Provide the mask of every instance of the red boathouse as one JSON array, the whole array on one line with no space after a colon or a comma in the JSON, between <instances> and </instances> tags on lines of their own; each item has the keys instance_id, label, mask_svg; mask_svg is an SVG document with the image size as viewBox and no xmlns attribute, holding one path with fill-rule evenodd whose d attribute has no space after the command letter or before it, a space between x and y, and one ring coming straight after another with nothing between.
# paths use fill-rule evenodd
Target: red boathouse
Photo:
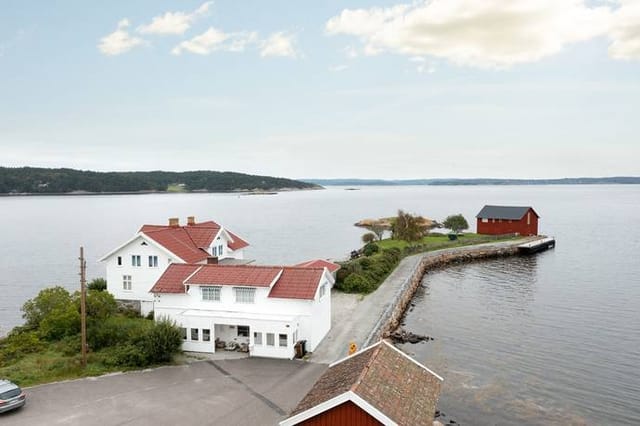
<instances>
[{"instance_id":1,"label":"red boathouse","mask_svg":"<svg viewBox=\"0 0 640 426\"><path fill-rule=\"evenodd\" d=\"M477 221L477 234L497 235L510 234L517 234L527 236L538 235L538 222L539 216L531 206L501 206L485 205L480 212L476 215Z\"/></svg>"}]
</instances>

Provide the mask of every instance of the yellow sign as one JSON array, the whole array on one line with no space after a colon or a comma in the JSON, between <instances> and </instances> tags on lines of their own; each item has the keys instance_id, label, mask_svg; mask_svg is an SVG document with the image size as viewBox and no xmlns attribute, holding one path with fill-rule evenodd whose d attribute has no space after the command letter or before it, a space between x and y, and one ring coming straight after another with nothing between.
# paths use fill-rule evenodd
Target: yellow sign
<instances>
[{"instance_id":1,"label":"yellow sign","mask_svg":"<svg viewBox=\"0 0 640 426\"><path fill-rule=\"evenodd\" d=\"M352 342L351 342L349 346L349 355L353 355L356 351L357 353L357 347L356 343Z\"/></svg>"}]
</instances>

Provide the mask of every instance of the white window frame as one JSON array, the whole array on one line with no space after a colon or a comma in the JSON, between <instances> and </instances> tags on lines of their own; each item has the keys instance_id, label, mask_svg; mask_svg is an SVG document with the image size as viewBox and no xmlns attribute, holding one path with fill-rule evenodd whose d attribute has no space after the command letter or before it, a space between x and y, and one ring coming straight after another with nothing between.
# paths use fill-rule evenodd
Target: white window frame
<instances>
[{"instance_id":1,"label":"white window frame","mask_svg":"<svg viewBox=\"0 0 640 426\"><path fill-rule=\"evenodd\" d=\"M141 267L141 256L139 255L131 255L131 261L132 267Z\"/></svg>"},{"instance_id":2,"label":"white window frame","mask_svg":"<svg viewBox=\"0 0 640 426\"><path fill-rule=\"evenodd\" d=\"M269 346L275 346L275 334L273 333L266 333L266 345Z\"/></svg>"},{"instance_id":3,"label":"white window frame","mask_svg":"<svg viewBox=\"0 0 640 426\"><path fill-rule=\"evenodd\" d=\"M244 304L255 304L255 299L256 287L233 287L234 293L234 297L235 303Z\"/></svg>"},{"instance_id":4,"label":"white window frame","mask_svg":"<svg viewBox=\"0 0 640 426\"><path fill-rule=\"evenodd\" d=\"M279 347L288 347L288 335L285 333L279 333Z\"/></svg>"},{"instance_id":5,"label":"white window frame","mask_svg":"<svg viewBox=\"0 0 640 426\"><path fill-rule=\"evenodd\" d=\"M148 266L151 268L157 268L158 266L158 256L154 255L149 255L148 258Z\"/></svg>"},{"instance_id":6,"label":"white window frame","mask_svg":"<svg viewBox=\"0 0 640 426\"><path fill-rule=\"evenodd\" d=\"M319 294L319 298L322 298L326 293L326 283L325 283L320 286Z\"/></svg>"},{"instance_id":7,"label":"white window frame","mask_svg":"<svg viewBox=\"0 0 640 426\"><path fill-rule=\"evenodd\" d=\"M254 332L254 344L257 345L262 345L262 332Z\"/></svg>"},{"instance_id":8,"label":"white window frame","mask_svg":"<svg viewBox=\"0 0 640 426\"><path fill-rule=\"evenodd\" d=\"M209 329L202 329L202 341L205 342L210 342L211 340L211 330Z\"/></svg>"},{"instance_id":9,"label":"white window frame","mask_svg":"<svg viewBox=\"0 0 640 426\"><path fill-rule=\"evenodd\" d=\"M489 221L489 219L487 218L482 218L482 223L488 223Z\"/></svg>"},{"instance_id":10,"label":"white window frame","mask_svg":"<svg viewBox=\"0 0 640 426\"><path fill-rule=\"evenodd\" d=\"M123 291L128 291L128 292L132 291L132 276L130 275L123 275L122 278L122 285Z\"/></svg>"},{"instance_id":11,"label":"white window frame","mask_svg":"<svg viewBox=\"0 0 640 426\"><path fill-rule=\"evenodd\" d=\"M200 341L200 332L199 328L190 328L190 334L189 336L191 341ZM195 332L195 339L193 338L194 336L194 330Z\"/></svg>"},{"instance_id":12,"label":"white window frame","mask_svg":"<svg viewBox=\"0 0 640 426\"><path fill-rule=\"evenodd\" d=\"M218 248L218 254L219 252L218 256L221 257L223 256L224 252L223 245L219 245Z\"/></svg>"},{"instance_id":13,"label":"white window frame","mask_svg":"<svg viewBox=\"0 0 640 426\"><path fill-rule=\"evenodd\" d=\"M116 264L118 267L122 267L123 266L122 257L123 256L117 256L116 260Z\"/></svg>"},{"instance_id":14,"label":"white window frame","mask_svg":"<svg viewBox=\"0 0 640 426\"><path fill-rule=\"evenodd\" d=\"M201 297L203 301L210 302L221 302L221 286L202 286L201 289Z\"/></svg>"}]
</instances>

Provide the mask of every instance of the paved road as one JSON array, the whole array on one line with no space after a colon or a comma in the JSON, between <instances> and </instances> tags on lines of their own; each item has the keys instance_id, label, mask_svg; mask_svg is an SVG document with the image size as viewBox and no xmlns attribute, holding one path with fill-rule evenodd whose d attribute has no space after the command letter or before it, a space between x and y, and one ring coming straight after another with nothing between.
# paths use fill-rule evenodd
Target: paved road
<instances>
[{"instance_id":1,"label":"paved road","mask_svg":"<svg viewBox=\"0 0 640 426\"><path fill-rule=\"evenodd\" d=\"M311 361L328 364L347 356L350 342L354 342L360 349L376 325L382 314L392 301L398 289L413 272L421 260L425 257L435 257L446 253L465 252L482 248L503 248L521 244L532 239L525 238L516 240L459 247L428 252L409 256L401 260L398 266L379 287L376 291L366 296L346 294L336 291L332 291L332 328L311 356Z\"/></svg>"},{"instance_id":2,"label":"paved road","mask_svg":"<svg viewBox=\"0 0 640 426\"><path fill-rule=\"evenodd\" d=\"M324 371L327 365L295 361L254 358L236 360L214 361L202 361L186 365L43 385L27 389L28 401L24 408L10 413L0 414L0 425L81 425L85 426L132 425L275 425L290 412Z\"/></svg>"}]
</instances>

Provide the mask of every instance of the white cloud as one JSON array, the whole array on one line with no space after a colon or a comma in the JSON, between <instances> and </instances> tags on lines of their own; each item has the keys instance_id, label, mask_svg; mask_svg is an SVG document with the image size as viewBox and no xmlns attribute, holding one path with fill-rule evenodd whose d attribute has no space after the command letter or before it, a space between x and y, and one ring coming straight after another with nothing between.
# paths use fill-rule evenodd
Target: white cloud
<instances>
[{"instance_id":1,"label":"white cloud","mask_svg":"<svg viewBox=\"0 0 640 426\"><path fill-rule=\"evenodd\" d=\"M270 35L267 39L262 41L260 55L263 57L296 57L297 55L295 47L295 38L293 35L282 32L277 32Z\"/></svg>"},{"instance_id":2,"label":"white cloud","mask_svg":"<svg viewBox=\"0 0 640 426\"><path fill-rule=\"evenodd\" d=\"M582 41L606 34L609 28L611 9L605 6L589 7L584 0L433 0L382 8L360 9L354 10L346 9L326 23L326 32L331 35L342 34L356 36L363 42L365 55L375 55L385 52L414 56L430 56L445 59L457 64L487 68L504 68L516 64L536 61L559 52L568 44Z\"/></svg>"},{"instance_id":3,"label":"white cloud","mask_svg":"<svg viewBox=\"0 0 640 426\"><path fill-rule=\"evenodd\" d=\"M338 65L329 66L328 70L331 72L340 72L345 70L348 69L348 65L342 64Z\"/></svg>"},{"instance_id":4,"label":"white cloud","mask_svg":"<svg viewBox=\"0 0 640 426\"><path fill-rule=\"evenodd\" d=\"M612 42L609 48L609 53L612 58L625 60L640 59L640 0L621 0L619 7L613 14L613 21L610 33L610 37Z\"/></svg>"},{"instance_id":5,"label":"white cloud","mask_svg":"<svg viewBox=\"0 0 640 426\"><path fill-rule=\"evenodd\" d=\"M172 54L178 55L185 51L196 54L203 55L207 55L217 51L240 52L244 51L248 44L257 43L258 36L256 32L237 32L229 33L210 27L207 31L181 43L172 49Z\"/></svg>"},{"instance_id":6,"label":"white cloud","mask_svg":"<svg viewBox=\"0 0 640 426\"><path fill-rule=\"evenodd\" d=\"M163 15L153 17L151 23L139 26L136 30L140 33L145 34L168 35L166 34L177 35L182 35L189 29L194 21L198 18L207 15L210 7L213 2L208 1L204 3L191 13L179 12L167 12Z\"/></svg>"},{"instance_id":7,"label":"white cloud","mask_svg":"<svg viewBox=\"0 0 640 426\"><path fill-rule=\"evenodd\" d=\"M126 18L119 21L117 25L117 28L113 33L109 34L101 39L98 48L103 54L110 56L118 55L126 52L140 45L145 44L144 40L140 38L131 36L128 31L130 23Z\"/></svg>"},{"instance_id":8,"label":"white cloud","mask_svg":"<svg viewBox=\"0 0 640 426\"><path fill-rule=\"evenodd\" d=\"M429 63L425 57L417 56L408 58L410 59L408 60L416 65L416 71L419 73L434 73L436 69L434 64Z\"/></svg>"}]
</instances>

